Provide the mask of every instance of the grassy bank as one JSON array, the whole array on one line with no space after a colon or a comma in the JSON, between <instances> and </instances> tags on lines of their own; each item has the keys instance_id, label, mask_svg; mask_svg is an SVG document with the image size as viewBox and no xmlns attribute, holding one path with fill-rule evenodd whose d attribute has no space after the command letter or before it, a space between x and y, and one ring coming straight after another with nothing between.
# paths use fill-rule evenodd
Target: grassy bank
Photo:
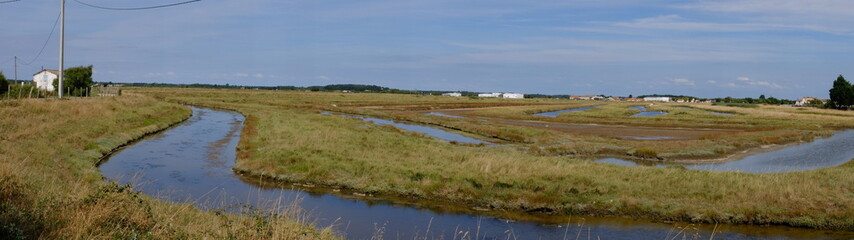
<instances>
[{"instance_id":1,"label":"grassy bank","mask_svg":"<svg viewBox=\"0 0 854 240\"><path fill-rule=\"evenodd\" d=\"M820 170L769 174L755 174L695 171L681 168L625 167L594 163L578 158L531 154L532 143L509 144L495 147L471 147L454 145L393 128L375 126L356 119L318 114L322 111L336 109L346 112L357 111L380 114L404 110L424 110L432 107L488 105L496 106L531 105L557 105L557 101L477 99L381 94L314 93L279 91L171 89L136 89L131 91L170 101L238 110L248 117L239 148L238 169L283 180L346 188L368 193L390 194L417 199L430 199L481 208L519 210L552 214L574 214L630 216L673 221L746 224L774 224L827 229L854 230L854 163ZM767 126L797 125L784 123L783 115L797 114L772 109L758 117L739 120L751 122L750 130L758 131ZM824 131L844 125L831 121L839 116L822 116L804 129ZM638 119L643 125L656 120ZM614 121L628 121L617 116ZM537 132L519 133L534 136ZM617 110L599 107L607 112ZM764 124L759 118L769 118ZM705 106L713 110L719 106Z\"/></svg>"},{"instance_id":2,"label":"grassy bank","mask_svg":"<svg viewBox=\"0 0 854 240\"><path fill-rule=\"evenodd\" d=\"M317 230L307 224L304 219L291 216L272 216L262 212L247 216L238 216L201 211L190 205L165 203L139 193L130 188L103 181L96 164L103 155L128 142L180 122L189 116L190 111L179 105L161 102L146 96L125 96L112 98L80 98L60 100L50 99L8 100L0 101L0 197L0 236L5 239L250 239L304 239L334 238L329 230Z\"/></svg>"}]
</instances>

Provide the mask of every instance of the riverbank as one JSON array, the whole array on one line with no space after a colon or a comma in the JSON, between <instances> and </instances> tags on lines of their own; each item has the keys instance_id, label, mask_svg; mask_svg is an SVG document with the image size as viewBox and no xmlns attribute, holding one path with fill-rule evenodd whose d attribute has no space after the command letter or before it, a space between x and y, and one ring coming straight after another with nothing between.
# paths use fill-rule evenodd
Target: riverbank
<instances>
[{"instance_id":1,"label":"riverbank","mask_svg":"<svg viewBox=\"0 0 854 240\"><path fill-rule=\"evenodd\" d=\"M0 147L0 235L13 238L80 239L130 238L159 239L239 238L244 239L331 239L335 238L329 229L314 229L306 219L289 216L272 216L264 212L257 212L248 216L240 216L203 211L189 205L166 203L141 194L128 187L104 181L96 166L102 157L116 149L135 140L170 127L189 117L190 111L180 105L161 102L149 97L128 94L128 96L101 98L41 99L0 101Z\"/></svg>"},{"instance_id":2,"label":"riverbank","mask_svg":"<svg viewBox=\"0 0 854 240\"><path fill-rule=\"evenodd\" d=\"M390 106L394 104L420 104L425 108L442 101L460 101L459 105L473 100L386 94L348 94L275 91L171 89L137 89L142 93L170 101L237 110L248 117L238 149L238 161L236 169L289 182L348 189L361 194L389 195L415 199L428 199L493 211L515 210L557 215L627 216L665 221L795 226L800 227L843 230L854 230L854 192L854 164L849 162L841 166L811 171L765 174L696 171L679 168L634 168L593 163L582 159L531 154L527 145L512 144L486 148L458 146L394 128L375 126L357 119L318 114L323 109L350 106ZM500 130L505 126L490 126Z\"/></svg>"}]
</instances>

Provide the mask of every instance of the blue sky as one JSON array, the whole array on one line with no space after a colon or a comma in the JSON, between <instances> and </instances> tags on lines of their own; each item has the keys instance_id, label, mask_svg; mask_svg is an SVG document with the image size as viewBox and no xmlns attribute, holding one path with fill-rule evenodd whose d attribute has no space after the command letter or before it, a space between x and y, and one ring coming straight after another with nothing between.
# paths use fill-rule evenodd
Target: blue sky
<instances>
[{"instance_id":1,"label":"blue sky","mask_svg":"<svg viewBox=\"0 0 854 240\"><path fill-rule=\"evenodd\" d=\"M806 96L826 97L836 75L854 75L854 0L833 0L605 1L510 1L504 0L434 1L379 0L367 1L302 1L268 0L238 1L208 0L170 8L139 11L112 11L90 8L69 0L66 12L66 66L95 65L95 81L235 84L240 85L319 85L343 83L373 84L402 89L490 91L554 94L604 94L608 95L681 94L703 97L756 97L761 94L791 99ZM47 38L58 14L59 0L26 0L0 5L0 68L9 78L13 73L12 57L18 55L24 63L32 60ZM57 68L58 35L53 36L43 54L29 66L19 66L19 77L23 79L42 68ZM113 7L132 7L172 3L180 0L80 0L88 3Z\"/></svg>"}]
</instances>

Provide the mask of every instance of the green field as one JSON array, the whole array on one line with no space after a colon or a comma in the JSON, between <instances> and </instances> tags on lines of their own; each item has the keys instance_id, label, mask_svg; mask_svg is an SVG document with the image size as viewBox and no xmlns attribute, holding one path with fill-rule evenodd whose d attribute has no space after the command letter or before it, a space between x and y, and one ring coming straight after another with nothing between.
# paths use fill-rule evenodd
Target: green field
<instances>
[{"instance_id":1,"label":"green field","mask_svg":"<svg viewBox=\"0 0 854 240\"><path fill-rule=\"evenodd\" d=\"M785 173L757 174L695 171L676 167L663 168L627 167L593 163L595 157L615 154L642 157L650 155L667 160L714 158L763 145L792 143L829 135L836 130L854 127L851 112L766 106L749 108L692 104L658 104L647 108L670 114L648 118L628 117L638 111L625 108L641 103L611 103L588 111L565 114L553 119L531 116L530 113L602 104L598 102L534 99L515 100L458 98L419 95L330 93L256 90L223 90L138 88L126 92L145 95L169 102L229 109L241 112L247 119L238 149L237 170L290 182L308 183L381 195L393 195L409 199L428 199L481 209L524 211L561 215L572 214L629 216L671 221L746 224L774 224L826 229L854 229L854 163L818 170ZM725 132L688 140L672 141L649 141L627 140L593 134L572 134L541 128L481 121L477 118L506 119L517 121L550 121L556 124L588 124L658 128L701 128ZM324 111L364 115L444 126L483 139L505 144L492 147L477 147L451 144L395 128L376 126L357 119L319 114ZM460 113L471 119L459 119L425 116L422 111L470 109ZM725 117L709 114L708 110L737 114Z\"/></svg>"}]
</instances>

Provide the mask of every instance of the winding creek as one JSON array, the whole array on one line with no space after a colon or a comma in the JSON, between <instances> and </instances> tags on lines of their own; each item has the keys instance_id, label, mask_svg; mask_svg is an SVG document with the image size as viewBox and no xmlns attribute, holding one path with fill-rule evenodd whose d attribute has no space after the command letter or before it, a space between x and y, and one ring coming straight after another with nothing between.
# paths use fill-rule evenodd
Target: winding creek
<instances>
[{"instance_id":1,"label":"winding creek","mask_svg":"<svg viewBox=\"0 0 854 240\"><path fill-rule=\"evenodd\" d=\"M838 166L854 159L854 130L845 130L827 138L817 139L813 141L773 151L753 155L731 162L708 164L683 164L686 168L699 170L716 171L732 171L754 173L769 173L810 170ZM638 166L638 163L615 158L599 159L597 162L629 166ZM664 168L665 164L650 164Z\"/></svg>"},{"instance_id":2,"label":"winding creek","mask_svg":"<svg viewBox=\"0 0 854 240\"><path fill-rule=\"evenodd\" d=\"M466 231L483 239L669 239L679 230L673 224L655 223L624 218L562 217L523 217L537 221L513 221L490 217L471 211L421 207L411 204L400 204L387 200L358 197L348 193L309 188L300 188L293 185L279 185L251 177L237 175L232 170L236 154L236 148L244 118L237 113L191 107L194 115L182 124L122 149L100 165L101 172L110 179L123 184L131 184L143 193L168 201L194 204L200 208L234 210L243 205L265 208L276 206L274 202L281 201L285 206L293 202L310 213L320 227L331 226L349 239L370 239L379 227L384 229L384 239L438 238L455 239L454 233ZM853 232L839 232L780 227L738 226L725 225L718 228L714 239L851 239ZM696 229L685 233L690 238L696 234L701 239L708 239L714 226L697 224Z\"/></svg>"},{"instance_id":3,"label":"winding creek","mask_svg":"<svg viewBox=\"0 0 854 240\"><path fill-rule=\"evenodd\" d=\"M562 113L570 112L574 112L587 110L603 106L604 105L595 105L597 106L593 106L578 108L568 109L555 111L538 113L532 115L536 116L555 117Z\"/></svg>"}]
</instances>

